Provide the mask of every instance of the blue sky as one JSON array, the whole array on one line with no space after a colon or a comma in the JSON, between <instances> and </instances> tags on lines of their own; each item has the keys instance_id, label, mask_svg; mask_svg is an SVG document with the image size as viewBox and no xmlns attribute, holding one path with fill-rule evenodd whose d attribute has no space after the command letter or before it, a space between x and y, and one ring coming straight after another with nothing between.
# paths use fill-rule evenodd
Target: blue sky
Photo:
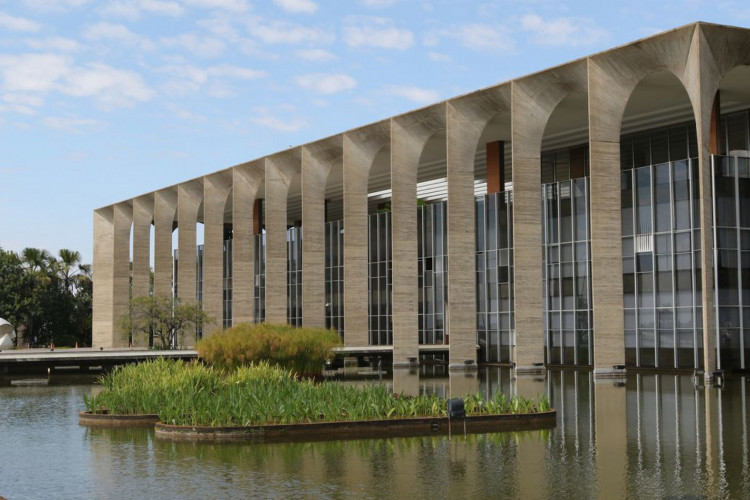
<instances>
[{"instance_id":1,"label":"blue sky","mask_svg":"<svg viewBox=\"0 0 750 500\"><path fill-rule=\"evenodd\" d=\"M696 0L604 2L545 0L468 1L449 0L0 0L0 248L17 251L27 246L46 248L55 253L61 248L77 249L89 263L92 255L92 212L96 208L445 99L542 69L697 20L749 27L750 4L745 1Z\"/></svg>"}]
</instances>

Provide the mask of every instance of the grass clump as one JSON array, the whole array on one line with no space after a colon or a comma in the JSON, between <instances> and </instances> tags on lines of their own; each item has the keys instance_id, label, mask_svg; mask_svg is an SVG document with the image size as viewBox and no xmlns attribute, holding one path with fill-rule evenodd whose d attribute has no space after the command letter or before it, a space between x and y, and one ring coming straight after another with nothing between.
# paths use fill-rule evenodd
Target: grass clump
<instances>
[{"instance_id":1,"label":"grass clump","mask_svg":"<svg viewBox=\"0 0 750 500\"><path fill-rule=\"evenodd\" d=\"M390 393L385 385L371 385L359 387L332 382L316 383L309 379L298 380L292 372L266 362L253 363L229 372L197 363L160 359L118 369L100 379L105 389L95 397L84 399L87 411L94 413L110 412L124 414L156 413L162 422L178 425L230 426L386 419L418 417L437 417L446 415L446 400L436 395L409 397ZM545 398L535 401L521 397L496 395L487 402L477 394L464 398L468 415L516 413L531 413L549 410L549 404Z\"/></svg>"},{"instance_id":2,"label":"grass clump","mask_svg":"<svg viewBox=\"0 0 750 500\"><path fill-rule=\"evenodd\" d=\"M222 332L218 332L198 342L197 349L200 358L225 371L231 371L243 366L264 361L302 375L314 375L321 372L324 362L332 357L332 349L341 344L337 332L321 328L297 328L287 325L262 323L256 324L243 323Z\"/></svg>"}]
</instances>

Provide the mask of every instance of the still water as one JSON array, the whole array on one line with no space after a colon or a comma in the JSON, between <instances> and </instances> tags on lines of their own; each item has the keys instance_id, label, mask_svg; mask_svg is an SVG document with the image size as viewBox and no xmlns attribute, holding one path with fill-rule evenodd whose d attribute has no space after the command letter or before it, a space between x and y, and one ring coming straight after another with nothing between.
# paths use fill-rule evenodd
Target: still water
<instances>
[{"instance_id":1,"label":"still water","mask_svg":"<svg viewBox=\"0 0 750 500\"><path fill-rule=\"evenodd\" d=\"M478 378L409 376L399 375L391 382L397 390L441 393L500 390L533 395L546 392L559 414L555 430L446 437L408 438L266 445L222 445L173 443L155 440L152 430L89 429L76 424L83 396L97 389L86 380L54 376L45 387L10 387L8 379L0 379L0 495L11 500L41 498L475 498L750 498L750 461L748 440L750 377L729 377L720 388L696 387L690 375L629 375L625 383L593 380L590 373L550 371L544 378L513 379L507 368L481 368Z\"/></svg>"}]
</instances>

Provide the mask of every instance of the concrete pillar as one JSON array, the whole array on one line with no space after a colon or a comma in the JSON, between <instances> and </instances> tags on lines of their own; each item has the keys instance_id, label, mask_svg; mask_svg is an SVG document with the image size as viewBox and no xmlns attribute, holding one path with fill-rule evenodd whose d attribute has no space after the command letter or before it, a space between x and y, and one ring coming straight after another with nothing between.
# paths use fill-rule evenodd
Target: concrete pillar
<instances>
[{"instance_id":1,"label":"concrete pillar","mask_svg":"<svg viewBox=\"0 0 750 500\"><path fill-rule=\"evenodd\" d=\"M264 176L264 164L262 160L249 163L233 168L233 268L232 272L233 294L233 325L253 322L254 246L254 210L258 188L262 185Z\"/></svg>"},{"instance_id":2,"label":"concrete pillar","mask_svg":"<svg viewBox=\"0 0 750 500\"><path fill-rule=\"evenodd\" d=\"M197 246L196 229L198 214L203 198L203 185L200 179L178 185L178 225L179 229L178 238L178 296L183 303L194 303L197 299Z\"/></svg>"},{"instance_id":3,"label":"concrete pillar","mask_svg":"<svg viewBox=\"0 0 750 500\"><path fill-rule=\"evenodd\" d=\"M587 83L586 61L582 60L512 82L512 154L514 253L515 362L517 371L539 371L544 358L544 333L542 267L541 199L541 145L548 119L559 103L572 92L585 92Z\"/></svg>"},{"instance_id":4,"label":"concrete pillar","mask_svg":"<svg viewBox=\"0 0 750 500\"><path fill-rule=\"evenodd\" d=\"M475 369L477 360L476 305L476 237L474 183L475 157L480 138L488 122L499 113L510 113L510 85L500 87L464 97L446 104L446 141L448 198L447 209L448 295L446 316L447 330L450 336L450 369Z\"/></svg>"},{"instance_id":5,"label":"concrete pillar","mask_svg":"<svg viewBox=\"0 0 750 500\"><path fill-rule=\"evenodd\" d=\"M152 193L133 199L133 234L132 243L133 247L132 264L132 297L135 298L150 295L150 248L151 230L154 211L154 198ZM148 339L142 335L132 339L133 345L144 347L148 345Z\"/></svg>"},{"instance_id":6,"label":"concrete pillar","mask_svg":"<svg viewBox=\"0 0 750 500\"><path fill-rule=\"evenodd\" d=\"M287 323L287 245L286 240L287 218L287 198L293 178L299 174L301 166L301 153L299 149L294 149L271 157L267 157L265 161L266 238L266 322L271 323L283 324Z\"/></svg>"},{"instance_id":7,"label":"concrete pillar","mask_svg":"<svg viewBox=\"0 0 750 500\"><path fill-rule=\"evenodd\" d=\"M124 202L94 211L94 257L93 270L96 275L93 292L92 346L109 348L127 346L127 336L121 332L119 325L120 318L128 312L130 279L130 233L133 215L131 202Z\"/></svg>"},{"instance_id":8,"label":"concrete pillar","mask_svg":"<svg viewBox=\"0 0 750 500\"><path fill-rule=\"evenodd\" d=\"M325 327L325 303L326 299L325 288L325 204L326 182L334 164L340 164L342 157L342 136L336 136L302 148L302 223L303 231L302 248L303 252L302 267L303 272L302 293L303 310L302 325L309 327Z\"/></svg>"},{"instance_id":9,"label":"concrete pillar","mask_svg":"<svg viewBox=\"0 0 750 500\"><path fill-rule=\"evenodd\" d=\"M355 131L344 134L343 143L344 213L344 279L345 345L361 347L369 345L368 262L368 207L367 202L369 175L375 156L390 141L390 125L388 121L383 121Z\"/></svg>"},{"instance_id":10,"label":"concrete pillar","mask_svg":"<svg viewBox=\"0 0 750 500\"><path fill-rule=\"evenodd\" d=\"M411 358L418 358L418 273L417 266L418 258L417 237L417 196L416 187L420 157L427 142L433 134L445 127L445 105L436 106L391 119L392 239L393 315L393 367L408 366Z\"/></svg>"},{"instance_id":11,"label":"concrete pillar","mask_svg":"<svg viewBox=\"0 0 750 500\"><path fill-rule=\"evenodd\" d=\"M207 176L203 178L204 196L204 250L203 273L203 310L214 322L204 327L204 336L208 336L212 333L223 329L223 252L225 211L232 184L232 172L230 170Z\"/></svg>"},{"instance_id":12,"label":"concrete pillar","mask_svg":"<svg viewBox=\"0 0 750 500\"><path fill-rule=\"evenodd\" d=\"M173 269L172 236L174 226L177 203L177 193L175 188L168 188L156 192L154 206L155 244L154 259L154 295L166 296L170 297L173 295L172 282Z\"/></svg>"}]
</instances>

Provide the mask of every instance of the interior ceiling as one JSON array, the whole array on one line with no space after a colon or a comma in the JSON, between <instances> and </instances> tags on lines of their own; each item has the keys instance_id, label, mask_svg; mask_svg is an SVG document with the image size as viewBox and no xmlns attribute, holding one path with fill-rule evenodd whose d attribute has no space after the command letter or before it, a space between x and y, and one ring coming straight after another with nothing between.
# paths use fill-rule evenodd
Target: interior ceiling
<instances>
[{"instance_id":1,"label":"interior ceiling","mask_svg":"<svg viewBox=\"0 0 750 500\"><path fill-rule=\"evenodd\" d=\"M642 80L634 91L624 111L621 133L625 134L647 128L652 128L693 119L692 107L687 93L679 80L669 71L660 71L649 75ZM548 120L541 149L547 151L586 143L588 139L588 97L586 93L573 93L561 101ZM721 82L721 112L726 113L749 107L750 102L750 66L741 66L731 71ZM445 130L440 130L429 139L421 155L417 181L431 187L434 183L428 182L446 177L446 165ZM481 135L475 158L475 176L481 183L486 171L484 144L493 141L505 141L506 165L510 166L511 148L511 121L509 113L497 116L490 121ZM376 155L371 168L368 189L368 193L385 192L378 195L377 199L388 199L390 195L390 147L384 146ZM343 166L340 160L332 168L326 186L326 199L330 200L328 210L343 211ZM290 224L301 219L301 180L299 174L292 182L289 193L288 216ZM227 215L231 212L231 203L228 203ZM263 187L257 196L263 198Z\"/></svg>"}]
</instances>

